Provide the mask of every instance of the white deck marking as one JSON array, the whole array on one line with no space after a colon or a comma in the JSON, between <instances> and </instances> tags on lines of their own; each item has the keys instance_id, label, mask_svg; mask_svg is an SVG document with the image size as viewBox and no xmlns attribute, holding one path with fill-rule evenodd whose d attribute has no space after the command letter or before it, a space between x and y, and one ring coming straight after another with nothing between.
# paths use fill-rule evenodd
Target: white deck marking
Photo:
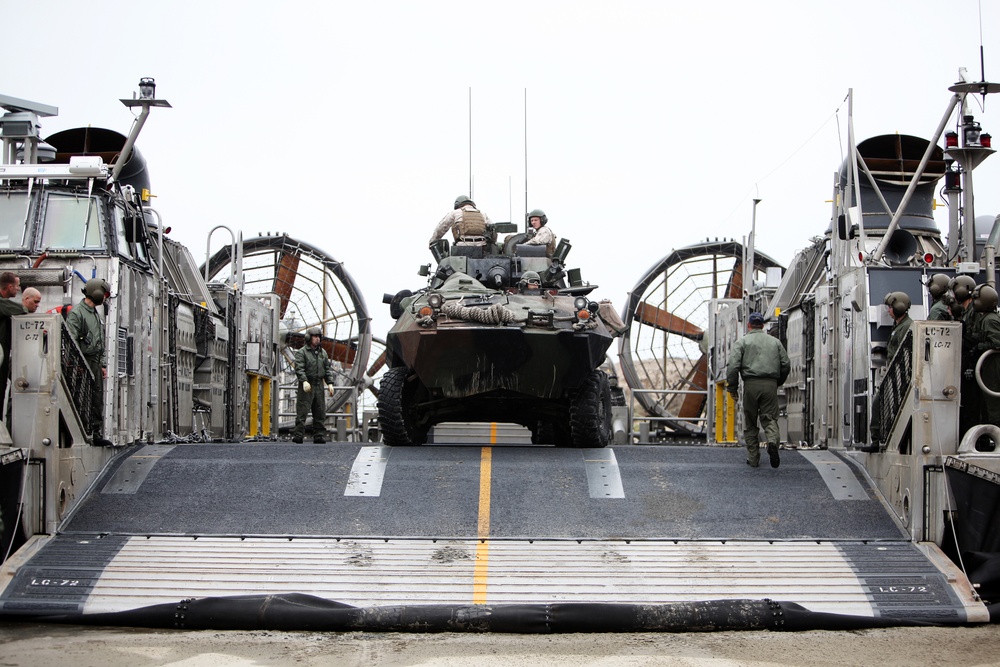
<instances>
[{"instance_id":1,"label":"white deck marking","mask_svg":"<svg viewBox=\"0 0 1000 667\"><path fill-rule=\"evenodd\" d=\"M590 497L597 499L625 498L619 467L614 452L611 448L586 448L581 450L585 463Z\"/></svg>"},{"instance_id":2,"label":"white deck marking","mask_svg":"<svg viewBox=\"0 0 1000 667\"><path fill-rule=\"evenodd\" d=\"M380 494L387 462L392 448L385 446L367 446L360 449L351 470L344 494L346 496L378 497Z\"/></svg>"},{"instance_id":3,"label":"white deck marking","mask_svg":"<svg viewBox=\"0 0 1000 667\"><path fill-rule=\"evenodd\" d=\"M836 500L869 500L870 498L864 488L858 481L848 464L828 450L799 450L801 455L815 466Z\"/></svg>"}]
</instances>

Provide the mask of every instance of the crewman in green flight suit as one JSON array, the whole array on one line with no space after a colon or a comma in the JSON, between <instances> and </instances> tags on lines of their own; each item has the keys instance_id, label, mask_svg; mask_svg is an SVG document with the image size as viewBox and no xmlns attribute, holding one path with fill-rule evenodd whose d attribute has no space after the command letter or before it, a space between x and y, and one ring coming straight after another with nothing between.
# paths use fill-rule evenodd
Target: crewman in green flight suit
<instances>
[{"instance_id":1,"label":"crewman in green flight suit","mask_svg":"<svg viewBox=\"0 0 1000 667\"><path fill-rule=\"evenodd\" d=\"M334 378L332 364L326 352L321 346L322 332L318 327L309 330L306 344L295 353L294 366L299 385L297 393L295 425L293 431L293 442L302 444L307 416L311 410L313 417L313 442L319 444L325 443L326 395L324 391L324 382L332 395Z\"/></svg>"},{"instance_id":2,"label":"crewman in green flight suit","mask_svg":"<svg viewBox=\"0 0 1000 667\"><path fill-rule=\"evenodd\" d=\"M93 446L111 446L112 442L104 438L103 407L103 394L104 380L107 376L106 365L105 327L97 308L102 305L110 295L110 287L104 279L93 278L85 284L83 291L85 296L70 312L66 319L65 324L71 337L76 341L93 376L94 382L91 393L92 413L91 433Z\"/></svg>"},{"instance_id":3,"label":"crewman in green flight suit","mask_svg":"<svg viewBox=\"0 0 1000 667\"><path fill-rule=\"evenodd\" d=\"M952 306L956 300L949 290L951 279L945 274L938 273L933 275L928 284L928 288L932 301L931 307L929 311L927 319L933 321L950 321L956 319L952 310Z\"/></svg>"},{"instance_id":4,"label":"crewman in green flight suit","mask_svg":"<svg viewBox=\"0 0 1000 667\"><path fill-rule=\"evenodd\" d=\"M748 454L746 461L751 467L758 467L760 457L759 444L759 429L763 427L767 440L767 449L771 467L776 468L781 464L778 449L780 435L777 421L779 414L777 388L784 383L790 371L790 360L781 342L763 331L764 319L762 313L754 312L748 316L748 333L742 338L737 340L729 354L727 369L727 388L735 400L741 377L743 382L744 437Z\"/></svg>"},{"instance_id":5,"label":"crewman in green flight suit","mask_svg":"<svg viewBox=\"0 0 1000 667\"><path fill-rule=\"evenodd\" d=\"M996 289L987 284L977 286L973 293L973 309L980 315L975 326L974 336L977 341L976 350L976 363L988 350L1000 350L1000 316L997 312L998 296ZM985 386L994 391L1000 391L1000 354L990 354L981 362L980 375ZM983 391L981 422L1000 426L1000 398Z\"/></svg>"},{"instance_id":6,"label":"crewman in green flight suit","mask_svg":"<svg viewBox=\"0 0 1000 667\"><path fill-rule=\"evenodd\" d=\"M972 294L976 287L975 279L967 275L959 275L951 281L951 288L957 302L957 308L961 313L960 317L962 324L961 378L960 382L961 400L959 419L959 437L962 437L967 430L981 422L982 404L982 392L974 376L975 365L978 358L976 332L977 323L981 315L972 306Z\"/></svg>"},{"instance_id":7,"label":"crewman in green flight suit","mask_svg":"<svg viewBox=\"0 0 1000 667\"><path fill-rule=\"evenodd\" d=\"M885 304L894 323L888 340L886 362L890 363L901 346L912 324L912 320L908 314L911 304L910 297L904 292L890 292L885 298Z\"/></svg>"}]
</instances>

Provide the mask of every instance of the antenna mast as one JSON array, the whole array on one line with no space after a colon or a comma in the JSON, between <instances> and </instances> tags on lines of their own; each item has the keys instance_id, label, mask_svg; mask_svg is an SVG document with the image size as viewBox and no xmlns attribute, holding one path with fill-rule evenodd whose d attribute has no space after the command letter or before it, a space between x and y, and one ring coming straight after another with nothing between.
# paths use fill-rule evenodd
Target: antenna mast
<instances>
[{"instance_id":1,"label":"antenna mast","mask_svg":"<svg viewBox=\"0 0 1000 667\"><path fill-rule=\"evenodd\" d=\"M470 85L468 94L469 96L468 102L469 120L469 195L470 199L474 199L473 190L472 159L472 89Z\"/></svg>"},{"instance_id":2,"label":"antenna mast","mask_svg":"<svg viewBox=\"0 0 1000 667\"><path fill-rule=\"evenodd\" d=\"M528 204L528 171L527 148L527 91L525 87L524 92L524 159L525 181L525 208L524 206L525 218L524 223L526 232L528 228L527 220Z\"/></svg>"}]
</instances>

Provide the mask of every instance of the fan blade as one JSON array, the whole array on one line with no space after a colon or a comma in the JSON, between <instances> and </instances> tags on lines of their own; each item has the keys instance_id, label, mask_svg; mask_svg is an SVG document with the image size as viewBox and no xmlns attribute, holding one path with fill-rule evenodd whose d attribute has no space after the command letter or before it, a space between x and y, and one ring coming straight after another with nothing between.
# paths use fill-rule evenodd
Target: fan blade
<instances>
[{"instance_id":1,"label":"fan blade","mask_svg":"<svg viewBox=\"0 0 1000 667\"><path fill-rule=\"evenodd\" d=\"M726 292L726 298L735 299L743 298L743 262L741 258L738 258L735 263L728 282Z\"/></svg>"},{"instance_id":2,"label":"fan blade","mask_svg":"<svg viewBox=\"0 0 1000 667\"><path fill-rule=\"evenodd\" d=\"M640 302L635 312L635 318L643 323L666 332L676 334L694 340L701 340L704 336L704 331L691 323L664 310L660 309L645 302Z\"/></svg>"},{"instance_id":3,"label":"fan blade","mask_svg":"<svg viewBox=\"0 0 1000 667\"><path fill-rule=\"evenodd\" d=\"M327 350L328 355L331 360L339 361L346 366L351 367L353 366L357 352L355 348L348 343L334 340L324 340L323 345Z\"/></svg>"},{"instance_id":4,"label":"fan blade","mask_svg":"<svg viewBox=\"0 0 1000 667\"><path fill-rule=\"evenodd\" d=\"M294 283L297 276L299 263L299 256L296 254L282 253L274 279L273 292L279 296L280 300L280 304L279 319L283 319L290 299Z\"/></svg>"},{"instance_id":5,"label":"fan blade","mask_svg":"<svg viewBox=\"0 0 1000 667\"><path fill-rule=\"evenodd\" d=\"M708 356L703 354L694 365L685 379L685 384L689 389L704 391L707 386L707 372ZM686 394L684 398L678 414L682 418L695 418L700 416L705 406L707 394L701 393L699 394Z\"/></svg>"},{"instance_id":6,"label":"fan blade","mask_svg":"<svg viewBox=\"0 0 1000 667\"><path fill-rule=\"evenodd\" d=\"M369 377L373 377L385 364L386 360L386 352L384 349L382 352L376 359L366 373Z\"/></svg>"}]
</instances>

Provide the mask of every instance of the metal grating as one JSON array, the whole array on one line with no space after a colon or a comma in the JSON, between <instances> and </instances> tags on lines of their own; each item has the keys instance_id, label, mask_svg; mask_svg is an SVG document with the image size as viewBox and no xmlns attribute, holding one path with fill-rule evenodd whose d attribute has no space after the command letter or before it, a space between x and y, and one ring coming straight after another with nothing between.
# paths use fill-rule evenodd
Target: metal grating
<instances>
[{"instance_id":1,"label":"metal grating","mask_svg":"<svg viewBox=\"0 0 1000 667\"><path fill-rule=\"evenodd\" d=\"M887 368L886 373L879 385L872 404L872 426L871 437L873 443L885 443L909 393L912 380L912 328L908 332L896 354Z\"/></svg>"}]
</instances>

